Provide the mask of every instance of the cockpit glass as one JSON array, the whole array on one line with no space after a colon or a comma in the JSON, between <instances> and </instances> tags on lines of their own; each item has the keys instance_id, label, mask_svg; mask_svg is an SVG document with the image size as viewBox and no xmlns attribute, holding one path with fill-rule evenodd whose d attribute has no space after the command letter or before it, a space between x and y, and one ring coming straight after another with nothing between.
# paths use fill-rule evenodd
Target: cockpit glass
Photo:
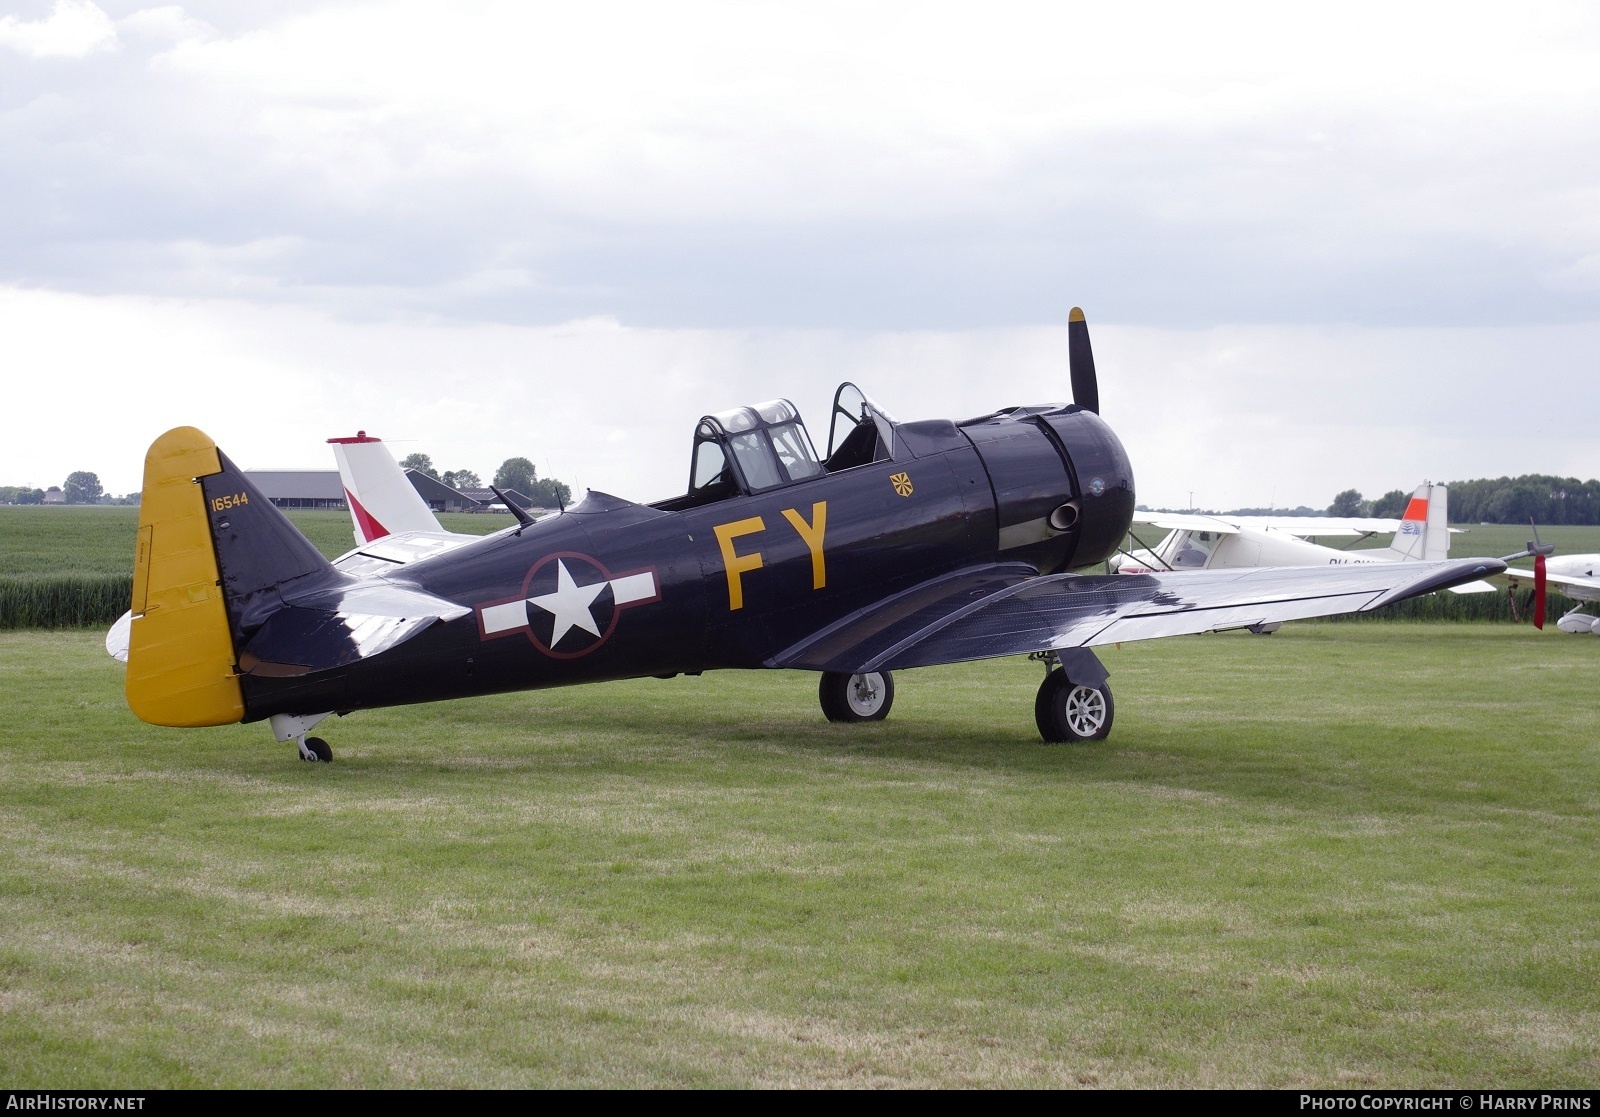
<instances>
[{"instance_id":1,"label":"cockpit glass","mask_svg":"<svg viewBox=\"0 0 1600 1117\"><path fill-rule=\"evenodd\" d=\"M778 424L797 419L798 415L788 401L781 399L769 401L755 405L754 409L763 420L770 424Z\"/></svg>"},{"instance_id":2,"label":"cockpit glass","mask_svg":"<svg viewBox=\"0 0 1600 1117\"><path fill-rule=\"evenodd\" d=\"M788 422L770 429L773 446L779 460L790 480L800 480L821 474L824 468L815 458L809 440L797 422Z\"/></svg>"},{"instance_id":3,"label":"cockpit glass","mask_svg":"<svg viewBox=\"0 0 1600 1117\"><path fill-rule=\"evenodd\" d=\"M840 386L835 396L831 419L828 452L830 456L841 446L857 425L867 417L866 397L852 384L847 383Z\"/></svg>"},{"instance_id":4,"label":"cockpit glass","mask_svg":"<svg viewBox=\"0 0 1600 1117\"><path fill-rule=\"evenodd\" d=\"M758 420L752 408L740 407L714 414L713 417L727 433L736 433L749 430L758 424Z\"/></svg>"},{"instance_id":5,"label":"cockpit glass","mask_svg":"<svg viewBox=\"0 0 1600 1117\"><path fill-rule=\"evenodd\" d=\"M1220 537L1217 533L1206 531L1181 531L1176 533L1177 537L1170 546L1171 557L1167 560L1172 567L1182 569L1188 568L1192 569L1205 567Z\"/></svg>"},{"instance_id":6,"label":"cockpit glass","mask_svg":"<svg viewBox=\"0 0 1600 1117\"><path fill-rule=\"evenodd\" d=\"M740 468L750 489L756 492L783 482L763 431L751 431L731 436L729 441Z\"/></svg>"},{"instance_id":7,"label":"cockpit glass","mask_svg":"<svg viewBox=\"0 0 1600 1117\"><path fill-rule=\"evenodd\" d=\"M695 490L702 489L722 478L726 467L726 460L720 444L712 440L699 442L696 448L692 485Z\"/></svg>"}]
</instances>

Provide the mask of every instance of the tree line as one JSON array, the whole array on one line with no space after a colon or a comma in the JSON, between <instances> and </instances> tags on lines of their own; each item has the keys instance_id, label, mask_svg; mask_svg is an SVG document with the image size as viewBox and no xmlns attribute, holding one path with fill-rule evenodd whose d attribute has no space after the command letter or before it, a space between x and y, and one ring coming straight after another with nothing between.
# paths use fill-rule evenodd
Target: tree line
<instances>
[{"instance_id":1,"label":"tree line","mask_svg":"<svg viewBox=\"0 0 1600 1117\"><path fill-rule=\"evenodd\" d=\"M1583 481L1549 475L1530 475L1448 482L1450 521L1457 523L1526 523L1530 517L1539 525L1600 525L1600 480ZM1293 509L1241 508L1220 512L1209 509L1154 509L1158 511L1225 515L1319 516L1401 518L1413 492L1396 489L1370 501L1354 488L1338 493L1326 509L1299 506Z\"/></svg>"},{"instance_id":2,"label":"tree line","mask_svg":"<svg viewBox=\"0 0 1600 1117\"><path fill-rule=\"evenodd\" d=\"M1526 523L1530 518L1537 524L1570 525L1600 525L1600 481L1533 474L1520 476L1448 482L1450 520L1459 523ZM1326 512L1330 515L1396 518L1402 514L1412 494L1397 489L1373 501L1365 501L1357 490L1351 489L1338 494Z\"/></svg>"},{"instance_id":3,"label":"tree line","mask_svg":"<svg viewBox=\"0 0 1600 1117\"><path fill-rule=\"evenodd\" d=\"M514 491L529 497L538 507L564 507L571 499L571 488L565 483L552 478L539 478L534 465L528 458L518 456L506 459L495 473L492 485L504 491ZM402 468L414 470L457 490L483 488L483 482L476 472L465 469L440 472L435 467L429 454L413 452L400 462Z\"/></svg>"},{"instance_id":4,"label":"tree line","mask_svg":"<svg viewBox=\"0 0 1600 1117\"><path fill-rule=\"evenodd\" d=\"M141 495L137 492L119 496L113 496L105 491L96 473L85 471L73 471L60 487L66 504L105 504L138 505ZM39 505L45 502L46 490L28 486L14 486L0 485L0 504L27 505Z\"/></svg>"}]
</instances>

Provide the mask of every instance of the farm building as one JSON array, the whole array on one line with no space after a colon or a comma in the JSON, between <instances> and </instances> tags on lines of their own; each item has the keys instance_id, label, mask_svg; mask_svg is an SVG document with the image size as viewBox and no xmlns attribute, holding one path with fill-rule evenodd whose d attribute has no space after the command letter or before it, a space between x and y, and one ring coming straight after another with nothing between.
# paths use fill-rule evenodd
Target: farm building
<instances>
[{"instance_id":1,"label":"farm building","mask_svg":"<svg viewBox=\"0 0 1600 1117\"><path fill-rule=\"evenodd\" d=\"M427 475L408 468L403 470L414 488L433 511L442 512L483 511L486 507L486 502L475 497L476 490L469 492L458 491ZM494 500L493 495L483 490L489 500Z\"/></svg>"},{"instance_id":2,"label":"farm building","mask_svg":"<svg viewBox=\"0 0 1600 1117\"><path fill-rule=\"evenodd\" d=\"M260 492L279 508L348 510L346 496L338 470L261 469L245 471L245 475ZM404 473L424 501L434 512L467 512L484 511L497 500L488 489L461 492L414 470L408 469Z\"/></svg>"},{"instance_id":3,"label":"farm building","mask_svg":"<svg viewBox=\"0 0 1600 1117\"><path fill-rule=\"evenodd\" d=\"M311 470L266 469L245 471L245 476L257 490L279 508L296 509L324 509L347 510L344 490L337 470Z\"/></svg>"}]
</instances>

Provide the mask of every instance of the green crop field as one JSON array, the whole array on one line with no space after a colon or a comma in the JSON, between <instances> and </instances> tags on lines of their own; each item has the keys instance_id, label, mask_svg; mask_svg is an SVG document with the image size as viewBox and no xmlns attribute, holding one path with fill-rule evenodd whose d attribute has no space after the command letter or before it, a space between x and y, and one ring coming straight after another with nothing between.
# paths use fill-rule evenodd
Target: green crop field
<instances>
[{"instance_id":1,"label":"green crop field","mask_svg":"<svg viewBox=\"0 0 1600 1117\"><path fill-rule=\"evenodd\" d=\"M133 551L138 521L138 508L113 506L24 507L0 506L0 629L107 626L128 608L132 590ZM354 542L348 513L335 511L290 511L289 517L330 559L350 549ZM509 515L456 513L439 516L446 530L483 535L515 522Z\"/></svg>"},{"instance_id":2,"label":"green crop field","mask_svg":"<svg viewBox=\"0 0 1600 1117\"><path fill-rule=\"evenodd\" d=\"M1600 641L1507 625L1292 625L1273 637L1197 636L1105 649L1119 714L1111 740L1092 746L1041 746L1030 722L1037 668L1017 660L906 672L889 722L854 728L824 722L807 674L721 673L360 713L327 727L336 762L304 765L260 725L184 731L147 727L129 715L97 632L0 632L0 1081L15 1087L609 1085L1593 1086L1600 1077L1600 724L1593 705Z\"/></svg>"},{"instance_id":3,"label":"green crop field","mask_svg":"<svg viewBox=\"0 0 1600 1117\"><path fill-rule=\"evenodd\" d=\"M131 576L139 508L124 506L72 506L58 507L0 506L0 575L118 574ZM346 552L354 545L350 516L342 511L290 511L286 515L330 558ZM438 516L446 531L484 534L515 523L510 515L457 513Z\"/></svg>"}]
</instances>

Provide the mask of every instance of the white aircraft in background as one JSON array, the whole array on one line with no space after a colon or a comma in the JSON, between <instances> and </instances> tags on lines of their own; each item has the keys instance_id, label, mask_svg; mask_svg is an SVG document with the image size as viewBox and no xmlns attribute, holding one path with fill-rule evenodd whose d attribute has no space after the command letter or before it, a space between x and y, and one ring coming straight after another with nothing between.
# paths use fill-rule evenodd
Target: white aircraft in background
<instances>
[{"instance_id":1,"label":"white aircraft in background","mask_svg":"<svg viewBox=\"0 0 1600 1117\"><path fill-rule=\"evenodd\" d=\"M1545 576L1548 582L1559 586L1563 595L1580 602L1600 602L1600 554L1591 553L1550 558L1546 560ZM1581 604L1562 616L1556 624L1560 631L1577 634L1591 632L1600 636L1600 618L1580 611ZM1514 587L1523 581L1534 584L1535 572L1510 567L1505 573Z\"/></svg>"},{"instance_id":2,"label":"white aircraft in background","mask_svg":"<svg viewBox=\"0 0 1600 1117\"><path fill-rule=\"evenodd\" d=\"M480 539L481 535L447 532L381 440L359 430L356 436L330 439L352 521L356 547L332 561L336 569L353 574L370 574L432 556ZM122 662L127 663L132 611L118 618L106 636L107 653ZM495 492L524 526L534 520L496 488Z\"/></svg>"},{"instance_id":3,"label":"white aircraft in background","mask_svg":"<svg viewBox=\"0 0 1600 1117\"><path fill-rule=\"evenodd\" d=\"M1416 490L1401 519L1365 518L1226 516L1155 512L1135 512L1134 526L1147 525L1169 532L1157 545L1147 546L1132 533L1140 549L1125 553L1112 564L1117 573L1141 574L1167 570L1307 566L1443 560L1449 553L1447 486L1424 481ZM1343 550L1312 543L1306 538L1367 537L1393 531L1395 540L1386 548ZM1494 587L1481 580L1452 588L1457 593L1493 592Z\"/></svg>"},{"instance_id":4,"label":"white aircraft in background","mask_svg":"<svg viewBox=\"0 0 1600 1117\"><path fill-rule=\"evenodd\" d=\"M357 436L327 439L333 450L353 525L356 549L335 562L340 566L357 554L392 563L405 563L458 546L479 536L445 532L431 509L410 482L386 446L378 439L358 430Z\"/></svg>"}]
</instances>

